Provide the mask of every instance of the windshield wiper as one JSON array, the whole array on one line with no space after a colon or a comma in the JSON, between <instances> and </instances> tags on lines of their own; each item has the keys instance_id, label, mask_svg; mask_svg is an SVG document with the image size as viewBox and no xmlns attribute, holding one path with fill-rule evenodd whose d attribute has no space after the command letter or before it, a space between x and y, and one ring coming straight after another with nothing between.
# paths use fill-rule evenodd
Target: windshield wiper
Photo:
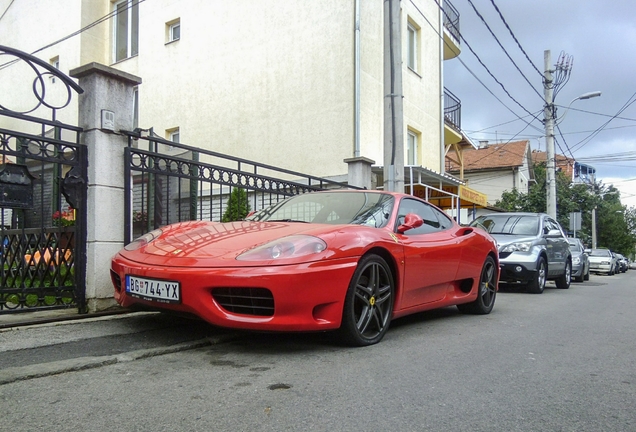
<instances>
[{"instance_id":1,"label":"windshield wiper","mask_svg":"<svg viewBox=\"0 0 636 432\"><path fill-rule=\"evenodd\" d=\"M278 219L276 220L267 220L267 222L290 222L305 223L309 223L309 222L301 220L287 219Z\"/></svg>"}]
</instances>

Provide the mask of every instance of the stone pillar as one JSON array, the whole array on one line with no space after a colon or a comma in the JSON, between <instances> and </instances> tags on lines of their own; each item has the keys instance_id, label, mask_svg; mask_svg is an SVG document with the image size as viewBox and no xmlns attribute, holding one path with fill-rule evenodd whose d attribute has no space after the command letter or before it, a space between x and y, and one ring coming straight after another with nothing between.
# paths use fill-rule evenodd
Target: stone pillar
<instances>
[{"instance_id":1,"label":"stone pillar","mask_svg":"<svg viewBox=\"0 0 636 432\"><path fill-rule=\"evenodd\" d=\"M372 189L372 171L371 167L376 162L366 157L356 157L352 158L344 159L344 162L348 164L348 184L352 186L363 187L368 189Z\"/></svg>"},{"instance_id":2,"label":"stone pillar","mask_svg":"<svg viewBox=\"0 0 636 432\"><path fill-rule=\"evenodd\" d=\"M118 130L133 130L133 88L141 83L141 78L97 63L90 63L70 71L70 76L78 79L84 93L79 96L79 126L83 128L82 141L88 148L89 162L88 173L87 245L86 298L89 312L96 312L116 306L109 272L111 257L124 245L124 149L127 145L127 137L120 135Z\"/></svg>"}]
</instances>

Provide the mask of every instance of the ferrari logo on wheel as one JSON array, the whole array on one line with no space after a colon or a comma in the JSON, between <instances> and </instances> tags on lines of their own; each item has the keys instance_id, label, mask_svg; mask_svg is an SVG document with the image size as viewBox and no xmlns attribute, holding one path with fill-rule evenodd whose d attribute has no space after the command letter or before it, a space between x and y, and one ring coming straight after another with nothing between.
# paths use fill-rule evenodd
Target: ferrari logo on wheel
<instances>
[{"instance_id":1,"label":"ferrari logo on wheel","mask_svg":"<svg viewBox=\"0 0 636 432\"><path fill-rule=\"evenodd\" d=\"M373 306L374 306L375 302L375 297L371 297L369 301L370 305Z\"/></svg>"}]
</instances>

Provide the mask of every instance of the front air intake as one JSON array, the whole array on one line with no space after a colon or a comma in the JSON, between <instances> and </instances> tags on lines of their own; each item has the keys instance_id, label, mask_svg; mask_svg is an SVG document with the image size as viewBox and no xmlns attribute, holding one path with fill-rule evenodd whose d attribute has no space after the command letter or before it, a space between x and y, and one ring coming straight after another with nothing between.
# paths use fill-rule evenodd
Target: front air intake
<instances>
[{"instance_id":1,"label":"front air intake","mask_svg":"<svg viewBox=\"0 0 636 432\"><path fill-rule=\"evenodd\" d=\"M268 289L262 288L215 288L212 292L213 299L224 309L232 313L256 316L274 316L274 299L272 294Z\"/></svg>"}]
</instances>

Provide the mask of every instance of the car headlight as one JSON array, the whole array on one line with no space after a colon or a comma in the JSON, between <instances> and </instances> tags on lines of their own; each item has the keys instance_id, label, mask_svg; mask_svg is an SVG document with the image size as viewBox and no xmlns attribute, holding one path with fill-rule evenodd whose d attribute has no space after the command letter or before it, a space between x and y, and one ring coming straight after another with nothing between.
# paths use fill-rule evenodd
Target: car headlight
<instances>
[{"instance_id":1,"label":"car headlight","mask_svg":"<svg viewBox=\"0 0 636 432\"><path fill-rule=\"evenodd\" d=\"M500 252L505 253L510 253L518 251L521 252L526 252L530 250L532 246L532 242L516 242L503 246L500 251Z\"/></svg>"},{"instance_id":2,"label":"car headlight","mask_svg":"<svg viewBox=\"0 0 636 432\"><path fill-rule=\"evenodd\" d=\"M136 250L147 245L159 237L162 233L162 229L156 229L136 239L132 242L125 246L124 249L130 251Z\"/></svg>"},{"instance_id":3,"label":"car headlight","mask_svg":"<svg viewBox=\"0 0 636 432\"><path fill-rule=\"evenodd\" d=\"M574 257L573 262L573 264L577 265L581 263L581 261L580 257Z\"/></svg>"},{"instance_id":4,"label":"car headlight","mask_svg":"<svg viewBox=\"0 0 636 432\"><path fill-rule=\"evenodd\" d=\"M296 258L319 253L325 250L327 246L325 242L321 239L316 237L305 235L294 235L273 241L241 253L236 259L243 261L261 261L276 260L288 258Z\"/></svg>"}]
</instances>

